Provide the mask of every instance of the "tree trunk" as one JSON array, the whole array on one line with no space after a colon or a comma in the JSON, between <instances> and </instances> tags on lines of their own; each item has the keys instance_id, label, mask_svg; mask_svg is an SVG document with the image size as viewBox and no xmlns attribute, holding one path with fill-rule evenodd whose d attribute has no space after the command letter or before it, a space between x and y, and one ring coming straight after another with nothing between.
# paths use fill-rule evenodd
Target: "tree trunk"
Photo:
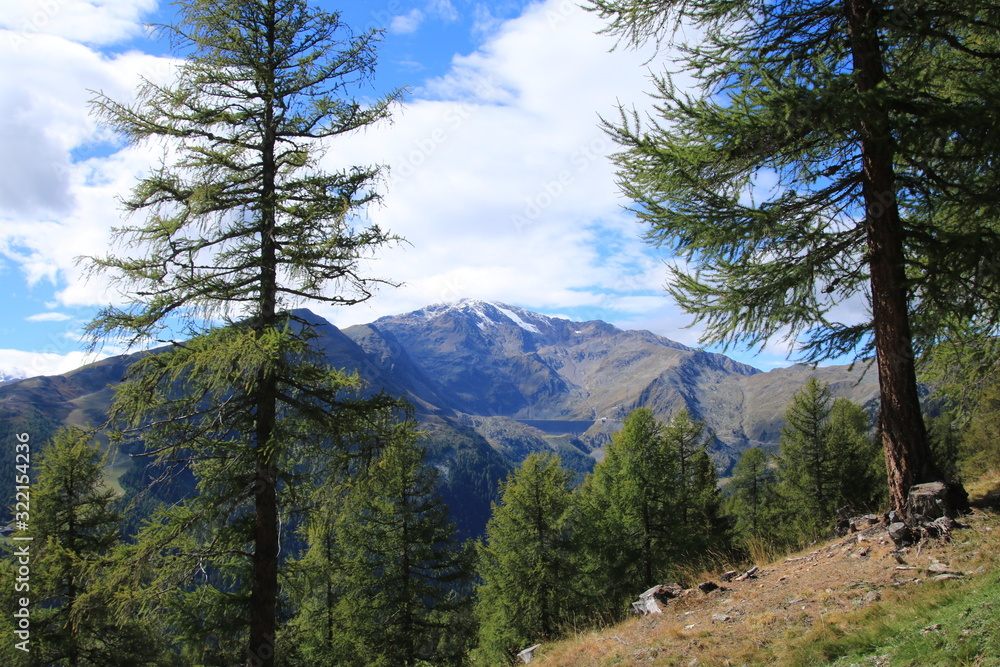
<instances>
[{"instance_id":1,"label":"tree trunk","mask_svg":"<svg viewBox=\"0 0 1000 667\"><path fill-rule=\"evenodd\" d=\"M277 385L273 369L265 368L258 379L257 398L256 459L254 538L254 550L252 560L252 573L248 654L248 667L274 667L275 645L278 556L279 546L276 454L273 438L277 409ZM263 272L270 275L270 298L263 299L268 306L261 317L261 330L275 326L274 279L274 257L273 232L263 234L265 253L270 250L271 262L263 262L264 267L270 266L272 270Z\"/></svg>"},{"instance_id":2,"label":"tree trunk","mask_svg":"<svg viewBox=\"0 0 1000 667\"><path fill-rule=\"evenodd\" d=\"M893 141L888 111L876 102L877 87L886 79L877 27L877 18L872 0L846 0L845 6L855 79L862 109L860 127L863 184L875 341L880 392L883 441L892 509L902 510L911 485L942 478L932 462L919 400L908 310L902 228L895 190Z\"/></svg>"},{"instance_id":3,"label":"tree trunk","mask_svg":"<svg viewBox=\"0 0 1000 667\"><path fill-rule=\"evenodd\" d=\"M277 383L274 369L270 365L281 360L268 360L258 376L257 397L255 510L248 652L248 667L273 667L275 663L275 647L278 556L279 544L277 495L277 455L272 441L277 413ZM269 64L266 70L268 78L263 86L264 110L261 161L262 171L260 221L260 255L258 333L266 332L275 326L277 309L276 176L275 152L276 140L274 87L276 28L274 3L268 3L269 15L266 19Z\"/></svg>"}]
</instances>

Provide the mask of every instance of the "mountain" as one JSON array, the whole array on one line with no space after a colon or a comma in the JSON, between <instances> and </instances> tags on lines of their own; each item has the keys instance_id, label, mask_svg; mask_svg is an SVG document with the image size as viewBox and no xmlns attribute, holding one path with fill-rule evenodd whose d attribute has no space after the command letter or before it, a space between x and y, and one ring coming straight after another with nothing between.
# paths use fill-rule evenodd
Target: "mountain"
<instances>
[{"instance_id":1,"label":"mountain","mask_svg":"<svg viewBox=\"0 0 1000 667\"><path fill-rule=\"evenodd\" d=\"M406 381L413 401L455 414L473 416L473 425L507 419L531 426L550 436L574 434L589 453L597 454L628 412L639 406L649 407L663 420L685 408L706 423L718 437L717 460L725 472L739 451L754 445L776 447L783 422L782 415L792 395L814 374L830 384L833 393L873 407L878 393L876 374L847 366L813 367L801 365L764 372L721 355L693 349L647 331L625 331L602 321L576 322L542 315L510 305L467 299L455 304L443 304L345 329L343 333Z\"/></svg>"},{"instance_id":2,"label":"mountain","mask_svg":"<svg viewBox=\"0 0 1000 667\"><path fill-rule=\"evenodd\" d=\"M705 422L717 438L712 450L721 474L728 472L742 450L753 445L776 447L788 401L812 374L829 383L834 396L846 396L874 409L878 389L874 372L842 366L814 368L801 365L764 372L721 355L693 349L647 331L622 330L602 321L574 322L499 303L467 300L437 305L341 330L307 310L295 312L317 329L316 344L331 365L357 371L373 388L409 398L421 423L432 462L442 473L442 489L466 535L480 532L499 481L533 451L557 450L567 465L582 475L592 467L627 413L637 407L649 407L664 421L684 408ZM40 434L50 433L59 423L100 424L114 389L135 355L107 359L59 376L29 378L0 385L0 420L7 430L30 422ZM119 458L119 467L127 466L127 458Z\"/></svg>"}]
</instances>

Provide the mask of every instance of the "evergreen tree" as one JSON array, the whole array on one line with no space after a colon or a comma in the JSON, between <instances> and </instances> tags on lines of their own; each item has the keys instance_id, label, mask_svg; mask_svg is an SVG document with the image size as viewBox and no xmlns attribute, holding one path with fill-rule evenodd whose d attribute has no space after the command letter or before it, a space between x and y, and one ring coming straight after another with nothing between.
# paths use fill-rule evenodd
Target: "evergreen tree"
<instances>
[{"instance_id":1,"label":"evergreen tree","mask_svg":"<svg viewBox=\"0 0 1000 667\"><path fill-rule=\"evenodd\" d=\"M393 239L377 227L359 225L356 212L374 199L378 167L359 167L328 174L317 165L327 140L386 118L395 94L366 106L349 97L351 89L371 77L376 32L352 35L336 15L312 9L302 0L179 0L176 24L165 27L183 59L172 85L144 81L134 107L100 96L93 103L101 119L131 142L166 145L165 164L142 179L124 203L125 211L146 214L145 223L116 231L122 254L92 260L93 271L105 272L125 287L127 306L105 310L88 328L96 343L117 337L129 344L169 343L167 348L133 363L116 397L111 417L161 461L184 461L198 479L197 497L161 513L159 523L142 532L132 560L137 581L147 573L159 584L148 595L199 584L195 599L223 606L190 611L191 621L207 627L199 647L228 642L210 636L211 625L223 633L244 632L244 663L269 667L274 665L281 514L294 503L297 466L306 456L334 462L337 454L352 454L344 423L353 421L345 390L353 381L316 360L311 341L318 335L310 321L284 309L306 300L345 305L366 299L377 282L359 273L359 260ZM222 650L215 659L229 665L241 659ZM191 339L182 344L173 340L181 330Z\"/></svg>"},{"instance_id":2,"label":"evergreen tree","mask_svg":"<svg viewBox=\"0 0 1000 667\"><path fill-rule=\"evenodd\" d=\"M703 562L711 551L725 551L729 545L729 525L721 510L722 501L713 462L707 448L709 437L702 423L683 411L665 425L647 408L638 408L627 416L620 431L614 434L605 456L579 490L577 540L580 566L591 608L602 613L620 614L637 591L664 581L680 566Z\"/></svg>"},{"instance_id":3,"label":"evergreen tree","mask_svg":"<svg viewBox=\"0 0 1000 667\"><path fill-rule=\"evenodd\" d=\"M785 414L785 422L780 441L779 473L783 495L790 504L788 508L804 524L803 529L808 534L818 530L834 516L837 501L835 477L835 465L829 447L829 431L827 423L831 408L831 395L826 385L811 377L803 388L794 395Z\"/></svg>"},{"instance_id":4,"label":"evergreen tree","mask_svg":"<svg viewBox=\"0 0 1000 667\"><path fill-rule=\"evenodd\" d=\"M1000 471L1000 382L992 381L981 393L979 399L972 412L971 417L962 437L962 460L961 469L964 474L970 477L987 472Z\"/></svg>"},{"instance_id":5,"label":"evergreen tree","mask_svg":"<svg viewBox=\"0 0 1000 667\"><path fill-rule=\"evenodd\" d=\"M733 476L727 485L731 493L728 510L736 517L734 531L746 546L755 543L773 543L776 538L777 513L778 509L776 472L767 453L761 447L751 447L743 452L733 471Z\"/></svg>"},{"instance_id":6,"label":"evergreen tree","mask_svg":"<svg viewBox=\"0 0 1000 667\"><path fill-rule=\"evenodd\" d=\"M480 545L477 571L482 582L477 591L476 614L480 622L478 652L485 664L509 664L517 652L538 641L554 637L561 627L578 610L575 598L576 576L572 558L571 528L568 524L572 508L571 473L562 468L558 455L531 453L502 485L500 501L487 525L485 541Z\"/></svg>"},{"instance_id":7,"label":"evergreen tree","mask_svg":"<svg viewBox=\"0 0 1000 667\"><path fill-rule=\"evenodd\" d=\"M877 511L885 506L888 501L884 457L880 443L873 438L870 417L861 406L846 398L839 398L833 401L827 425L828 448L832 465L833 484L836 491L836 506L845 506L857 514L864 510Z\"/></svg>"},{"instance_id":8,"label":"evergreen tree","mask_svg":"<svg viewBox=\"0 0 1000 667\"><path fill-rule=\"evenodd\" d=\"M679 558L682 547L680 536L682 518L679 512L678 495L690 493L688 485L680 483L677 442L668 442L664 435L664 426L648 408L637 408L624 419L622 429L614 434L603 461L599 462L581 490L583 509L593 542L588 550L597 560L590 568L599 592L611 595L609 602L618 606L638 588L655 584Z\"/></svg>"},{"instance_id":9,"label":"evergreen tree","mask_svg":"<svg viewBox=\"0 0 1000 667\"><path fill-rule=\"evenodd\" d=\"M671 485L674 494L676 523L674 527L674 539L686 562L695 562L704 558L709 550L723 551L728 548L728 526L721 510L722 503L714 463L708 451L710 437L703 422L693 419L687 410L683 410L669 421L663 431L664 442L668 452L673 454L675 461L676 478Z\"/></svg>"},{"instance_id":10,"label":"evergreen tree","mask_svg":"<svg viewBox=\"0 0 1000 667\"><path fill-rule=\"evenodd\" d=\"M31 602L30 664L84 666L161 664L162 647L149 624L132 619L115 619L109 608L112 595L100 584L112 565L109 556L119 542L120 515L116 507L118 497L104 482L105 459L91 433L76 427L59 430L37 460L35 482L32 488L30 534L31 565L30 590L24 592ZM6 656L8 664L21 664L15 652Z\"/></svg>"},{"instance_id":11,"label":"evergreen tree","mask_svg":"<svg viewBox=\"0 0 1000 667\"><path fill-rule=\"evenodd\" d=\"M784 523L791 532L788 537L793 541L814 536L833 520L839 508L846 506L856 511L878 509L883 503L885 491L881 447L872 439L869 417L860 406L844 398L833 401L828 386L812 377L801 390L794 395L785 416L786 424L782 432L778 462L779 491L786 509Z\"/></svg>"},{"instance_id":12,"label":"evergreen tree","mask_svg":"<svg viewBox=\"0 0 1000 667\"><path fill-rule=\"evenodd\" d=\"M310 548L300 565L306 580L292 583L298 589L295 643L306 664L411 666L424 663L457 664L462 653L461 637L448 637L469 571L465 556L455 538L456 530L436 489L437 472L424 462L424 451L415 445L414 424L407 422L394 426L379 460L344 491L335 490L335 502L320 509L308 528Z\"/></svg>"},{"instance_id":13,"label":"evergreen tree","mask_svg":"<svg viewBox=\"0 0 1000 667\"><path fill-rule=\"evenodd\" d=\"M878 0L788 0L772 1L590 0L588 6L608 21L607 30L634 44L668 39L672 27L682 23L699 28L700 44L677 45L680 61L699 82L697 95L679 89L668 75L656 78L656 110L648 122L622 111L621 121L605 126L624 149L617 159L621 186L648 227L648 241L671 248L682 260L670 279L672 295L705 326L705 341L759 345L776 336L804 337L803 352L813 361L849 354L876 358L880 386L884 445L892 506L902 508L910 485L942 477L931 458L917 390L914 356L963 328L994 333L1000 318L1000 265L993 260L1000 248L1000 176L990 166L1000 153L997 118L981 100L994 98L998 84L998 15L994 2L973 0L958 7L946 0L891 3ZM841 323L830 318L838 305L858 294L870 298L871 320Z\"/></svg>"},{"instance_id":14,"label":"evergreen tree","mask_svg":"<svg viewBox=\"0 0 1000 667\"><path fill-rule=\"evenodd\" d=\"M934 417L928 419L928 432L930 440L932 453L938 468L951 478L959 476L959 464L962 453L962 436L955 424L955 417L950 411L946 410Z\"/></svg>"}]
</instances>

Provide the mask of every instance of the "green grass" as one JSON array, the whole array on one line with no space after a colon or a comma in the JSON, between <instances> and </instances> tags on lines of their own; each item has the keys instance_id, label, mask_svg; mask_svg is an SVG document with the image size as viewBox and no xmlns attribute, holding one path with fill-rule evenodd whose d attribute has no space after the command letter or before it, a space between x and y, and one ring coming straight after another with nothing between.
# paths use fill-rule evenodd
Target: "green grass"
<instances>
[{"instance_id":1,"label":"green grass","mask_svg":"<svg viewBox=\"0 0 1000 667\"><path fill-rule=\"evenodd\" d=\"M966 581L950 581L915 584L886 597L882 602L867 609L831 619L802 638L789 643L783 664L809 666L820 664L906 666L955 665L1000 666L1000 577L993 571Z\"/></svg>"}]
</instances>

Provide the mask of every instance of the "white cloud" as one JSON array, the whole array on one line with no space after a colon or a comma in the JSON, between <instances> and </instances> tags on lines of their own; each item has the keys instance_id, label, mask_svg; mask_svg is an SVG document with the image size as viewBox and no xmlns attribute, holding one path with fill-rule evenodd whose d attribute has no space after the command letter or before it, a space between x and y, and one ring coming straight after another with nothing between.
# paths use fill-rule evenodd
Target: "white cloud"
<instances>
[{"instance_id":1,"label":"white cloud","mask_svg":"<svg viewBox=\"0 0 1000 667\"><path fill-rule=\"evenodd\" d=\"M100 255L107 251L110 227L121 223L116 198L127 193L136 178L151 162L150 149L125 149L106 157L73 160L74 151L98 149L110 138L90 114L88 104L98 89L119 100L130 99L141 75L156 80L168 76L175 62L134 52L110 57L60 37L41 34L17 48L0 38L0 66L6 74L0 81L0 115L6 122L0 125L0 140L4 140L5 159L0 166L0 254L18 266L29 287L45 280L62 289L61 305L107 304L106 287L98 281L85 284L75 258L84 254Z\"/></svg>"},{"instance_id":2,"label":"white cloud","mask_svg":"<svg viewBox=\"0 0 1000 667\"><path fill-rule=\"evenodd\" d=\"M532 4L520 18L492 25L489 39L474 53L455 57L450 72L424 84L389 124L338 140L325 159L326 167L383 162L391 166L384 206L372 210L369 217L413 244L379 252L369 274L406 283L399 289L384 288L371 302L349 309L318 309L337 324L347 325L467 296L502 301L552 313L567 308L624 325L639 324L693 345L698 332L681 328L690 321L661 293L665 274L660 255L638 239L642 229L624 212L608 155L616 147L598 128L599 115L614 116L617 102L647 104L649 52L609 51L615 40L596 34L601 22L568 0ZM53 281L59 306L95 305L121 301L103 280L84 281L76 257L106 253L110 226L120 224L115 197L125 195L159 154L146 148L130 148L85 159L71 159L75 152L108 138L87 113L88 89L102 89L117 100L131 97L139 72L158 79L170 74L173 61L132 53L111 58L57 36L41 34L14 49L0 39L0 65L9 73L0 92L0 114L28 114L37 130L6 161L27 173L24 185L0 207L0 253L17 264L28 282ZM447 16L451 3L438 1L427 6L427 15ZM420 18L412 11L395 28L417 28ZM109 10L113 3L93 6Z\"/></svg>"},{"instance_id":3,"label":"white cloud","mask_svg":"<svg viewBox=\"0 0 1000 667\"><path fill-rule=\"evenodd\" d=\"M71 320L73 316L58 312L45 312L26 317L25 320L31 322L61 322Z\"/></svg>"},{"instance_id":4,"label":"white cloud","mask_svg":"<svg viewBox=\"0 0 1000 667\"><path fill-rule=\"evenodd\" d=\"M389 33L400 34L411 34L417 31L424 19L424 13L420 10L415 8L406 14L393 16L389 28Z\"/></svg>"},{"instance_id":5,"label":"white cloud","mask_svg":"<svg viewBox=\"0 0 1000 667\"><path fill-rule=\"evenodd\" d=\"M430 0L427 6L428 12L446 21L454 21L458 19L459 15L456 9L450 0Z\"/></svg>"},{"instance_id":6,"label":"white cloud","mask_svg":"<svg viewBox=\"0 0 1000 667\"><path fill-rule=\"evenodd\" d=\"M11 0L0 6L0 28L4 29L0 39L11 46L18 47L25 46L37 36L46 35L58 37L77 42L98 45L109 45L132 37L142 32L141 17L156 7L157 0Z\"/></svg>"},{"instance_id":7,"label":"white cloud","mask_svg":"<svg viewBox=\"0 0 1000 667\"><path fill-rule=\"evenodd\" d=\"M364 322L375 316L415 309L430 303L469 297L506 301L550 312L555 308L591 308L610 319L626 317L653 304L668 305L663 298L647 299L644 295L661 293L665 271L656 252L639 240L640 227L623 211L609 155L616 146L598 127L599 115L614 115L618 99L646 103L648 52L608 51L614 40L595 34L601 26L597 19L567 1L533 5L520 18L507 22L476 52L455 58L448 74L426 82L395 118L393 125L339 142L328 166L379 161L392 167L384 206L371 212L372 219L407 238L412 246L382 253L372 272L407 282L400 290L386 290L364 307L325 313L343 324Z\"/></svg>"},{"instance_id":8,"label":"white cloud","mask_svg":"<svg viewBox=\"0 0 1000 667\"><path fill-rule=\"evenodd\" d=\"M472 29L473 33L482 36L487 36L493 33L503 23L502 19L495 16L488 5L484 3L476 3L473 12L473 24Z\"/></svg>"},{"instance_id":9,"label":"white cloud","mask_svg":"<svg viewBox=\"0 0 1000 667\"><path fill-rule=\"evenodd\" d=\"M109 355L102 354L91 354L80 351L72 351L65 353L46 352L40 353L31 353L18 350L0 349L0 374L15 377L33 377L43 375L55 375L62 374L97 361Z\"/></svg>"}]
</instances>

